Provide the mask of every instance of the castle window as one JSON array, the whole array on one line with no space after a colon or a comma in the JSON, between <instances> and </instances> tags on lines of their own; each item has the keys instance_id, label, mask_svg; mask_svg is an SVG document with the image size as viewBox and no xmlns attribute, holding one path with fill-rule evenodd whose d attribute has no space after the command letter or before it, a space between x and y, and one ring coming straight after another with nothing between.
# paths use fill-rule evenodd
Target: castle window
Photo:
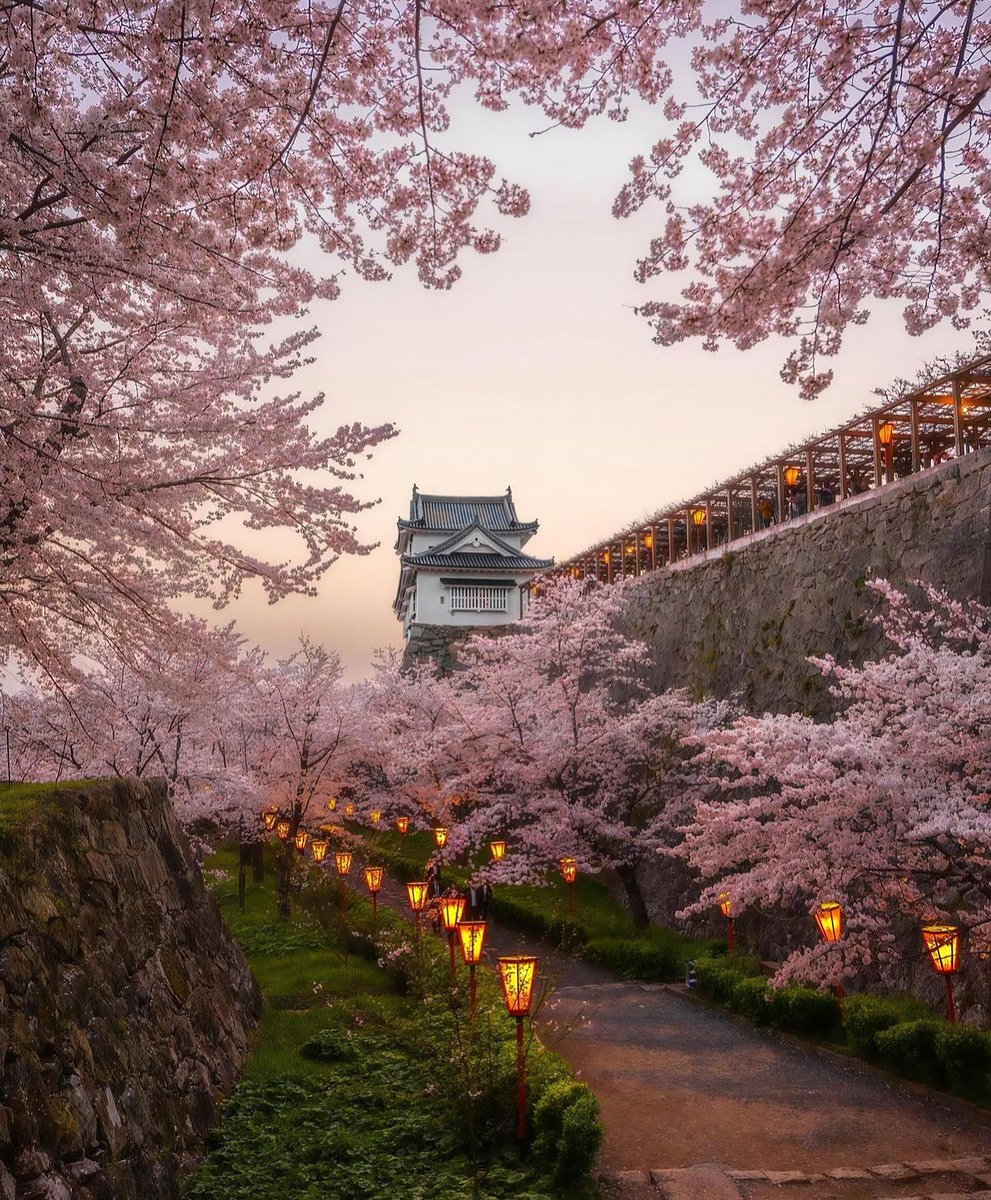
<instances>
[{"instance_id":1,"label":"castle window","mask_svg":"<svg viewBox=\"0 0 991 1200\"><path fill-rule=\"evenodd\" d=\"M507 612L509 589L505 587L470 584L472 585L451 585L451 611L496 612Z\"/></svg>"}]
</instances>

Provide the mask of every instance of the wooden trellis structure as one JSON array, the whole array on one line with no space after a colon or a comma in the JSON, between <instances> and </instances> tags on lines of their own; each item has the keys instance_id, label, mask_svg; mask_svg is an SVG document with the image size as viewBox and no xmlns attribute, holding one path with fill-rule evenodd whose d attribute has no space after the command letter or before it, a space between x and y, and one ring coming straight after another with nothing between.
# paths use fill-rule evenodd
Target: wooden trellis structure
<instances>
[{"instance_id":1,"label":"wooden trellis structure","mask_svg":"<svg viewBox=\"0 0 991 1200\"><path fill-rule=\"evenodd\" d=\"M607 582L667 566L797 518L929 468L941 462L991 446L991 360L991 355L973 362L893 402L864 413L844 425L798 445L690 499L667 508L562 562L554 571Z\"/></svg>"}]
</instances>

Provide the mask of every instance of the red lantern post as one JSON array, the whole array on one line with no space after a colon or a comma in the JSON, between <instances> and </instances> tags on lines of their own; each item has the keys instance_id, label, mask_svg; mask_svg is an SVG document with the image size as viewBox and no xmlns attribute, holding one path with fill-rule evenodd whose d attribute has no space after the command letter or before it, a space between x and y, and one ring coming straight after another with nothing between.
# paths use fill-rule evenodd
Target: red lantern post
<instances>
[{"instance_id":1,"label":"red lantern post","mask_svg":"<svg viewBox=\"0 0 991 1200\"><path fill-rule=\"evenodd\" d=\"M523 956L511 956L498 958L498 968L507 1010L516 1019L517 1027L518 1116L518 1137L522 1142L526 1137L525 1050L523 1024L524 1018L529 1014L538 961L535 957Z\"/></svg>"},{"instance_id":2,"label":"red lantern post","mask_svg":"<svg viewBox=\"0 0 991 1200\"><path fill-rule=\"evenodd\" d=\"M845 927L845 922L843 910L840 904L834 901L826 901L813 914L822 939L828 944L837 944L842 938ZM838 983L835 988L836 994L842 1004L846 995L843 986Z\"/></svg>"},{"instance_id":3,"label":"red lantern post","mask_svg":"<svg viewBox=\"0 0 991 1200\"><path fill-rule=\"evenodd\" d=\"M486 921L470 921L468 922L459 922L457 926L457 933L460 939L462 955L469 968L470 978L470 988L471 1010L472 1015L476 1014L477 1004L476 979L476 967L481 960L486 930Z\"/></svg>"},{"instance_id":4,"label":"red lantern post","mask_svg":"<svg viewBox=\"0 0 991 1200\"><path fill-rule=\"evenodd\" d=\"M406 884L409 905L414 914L416 927L420 929L421 915L427 903L429 892L429 884L425 881L414 881Z\"/></svg>"},{"instance_id":5,"label":"red lantern post","mask_svg":"<svg viewBox=\"0 0 991 1200\"><path fill-rule=\"evenodd\" d=\"M365 883L372 898L373 910L373 925L377 928L377 895L381 889L384 875L384 868L377 866L366 866L364 873Z\"/></svg>"},{"instance_id":6,"label":"red lantern post","mask_svg":"<svg viewBox=\"0 0 991 1200\"><path fill-rule=\"evenodd\" d=\"M443 925L448 937L450 962L450 971L452 978L456 976L455 943L456 928L464 913L465 905L465 898L460 896L442 898L440 904Z\"/></svg>"},{"instance_id":7,"label":"red lantern post","mask_svg":"<svg viewBox=\"0 0 991 1200\"><path fill-rule=\"evenodd\" d=\"M574 914L574 886L577 875L577 860L573 857L564 857L559 860L559 864L562 877L568 886L569 908L569 913Z\"/></svg>"},{"instance_id":8,"label":"red lantern post","mask_svg":"<svg viewBox=\"0 0 991 1200\"><path fill-rule=\"evenodd\" d=\"M958 972L959 958L960 931L958 926L942 924L934 924L922 928L922 935L925 948L936 972L944 977L946 985L947 1001L947 1018L950 1024L956 1024L956 1015L953 992L952 976Z\"/></svg>"},{"instance_id":9,"label":"red lantern post","mask_svg":"<svg viewBox=\"0 0 991 1200\"><path fill-rule=\"evenodd\" d=\"M728 947L730 956L735 956L735 943L734 920L732 913L732 902L729 893L723 892L720 896L719 903L720 909L727 923L728 939Z\"/></svg>"}]
</instances>

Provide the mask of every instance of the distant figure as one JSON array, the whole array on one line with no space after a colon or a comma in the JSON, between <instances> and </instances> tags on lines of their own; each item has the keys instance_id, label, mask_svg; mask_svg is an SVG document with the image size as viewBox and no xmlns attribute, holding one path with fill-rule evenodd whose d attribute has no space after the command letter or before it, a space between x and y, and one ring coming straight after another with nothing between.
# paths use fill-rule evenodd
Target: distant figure
<instances>
[{"instance_id":1,"label":"distant figure","mask_svg":"<svg viewBox=\"0 0 991 1200\"><path fill-rule=\"evenodd\" d=\"M480 916L482 920L488 920L491 908L493 891L490 884L487 882L482 885L481 890Z\"/></svg>"},{"instance_id":2,"label":"distant figure","mask_svg":"<svg viewBox=\"0 0 991 1200\"><path fill-rule=\"evenodd\" d=\"M469 918L473 920L480 919L480 914L483 902L483 888L481 884L473 883L469 886L468 893L468 910Z\"/></svg>"},{"instance_id":3,"label":"distant figure","mask_svg":"<svg viewBox=\"0 0 991 1200\"><path fill-rule=\"evenodd\" d=\"M818 502L821 507L830 505L834 503L835 496L832 488L827 484L822 484L818 491Z\"/></svg>"},{"instance_id":4,"label":"distant figure","mask_svg":"<svg viewBox=\"0 0 991 1200\"><path fill-rule=\"evenodd\" d=\"M774 509L770 501L767 497L762 497L758 502L757 506L758 528L769 528L774 522Z\"/></svg>"}]
</instances>

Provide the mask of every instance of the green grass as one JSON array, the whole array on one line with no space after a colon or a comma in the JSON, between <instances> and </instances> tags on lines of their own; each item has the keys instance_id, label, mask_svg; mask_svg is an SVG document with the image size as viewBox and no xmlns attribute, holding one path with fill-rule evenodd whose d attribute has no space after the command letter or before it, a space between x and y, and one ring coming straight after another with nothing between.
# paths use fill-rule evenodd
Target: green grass
<instances>
[{"instance_id":1,"label":"green grass","mask_svg":"<svg viewBox=\"0 0 991 1200\"><path fill-rule=\"evenodd\" d=\"M9 786L0 781L0 834L12 832L22 827L32 815L56 808L59 794L93 785L97 780L69 780L57 782L27 783L15 783Z\"/></svg>"},{"instance_id":2,"label":"green grass","mask_svg":"<svg viewBox=\"0 0 991 1200\"><path fill-rule=\"evenodd\" d=\"M448 984L446 945L428 936L420 949L429 981L423 994L404 994L397 970L380 968L369 937L370 905L351 897L345 921L338 912L336 879L306 886L291 921L280 921L275 912L275 874L269 869L262 885L247 879L245 912L237 910L236 854L223 849L204 866L222 912L244 947L266 1001L252 1059L208 1145L208 1153L198 1173L183 1189L184 1200L351 1200L356 1197L395 1195L407 1200L548 1199L593 1195L583 1183L558 1189L548 1179L559 1168L535 1154L521 1160L513 1138L514 1030L502 1007L494 978L481 979L479 1020L470 1024ZM479 1138L475 1171L469 1154L464 1111L471 1088L459 1086L464 1065L452 1051L456 1037L471 1046L465 1060L486 1079L474 1112ZM529 1066L534 1104L548 1087L570 1074L561 1059L537 1048ZM380 928L394 930L393 939L410 941L409 927L390 910L380 908Z\"/></svg>"}]
</instances>

